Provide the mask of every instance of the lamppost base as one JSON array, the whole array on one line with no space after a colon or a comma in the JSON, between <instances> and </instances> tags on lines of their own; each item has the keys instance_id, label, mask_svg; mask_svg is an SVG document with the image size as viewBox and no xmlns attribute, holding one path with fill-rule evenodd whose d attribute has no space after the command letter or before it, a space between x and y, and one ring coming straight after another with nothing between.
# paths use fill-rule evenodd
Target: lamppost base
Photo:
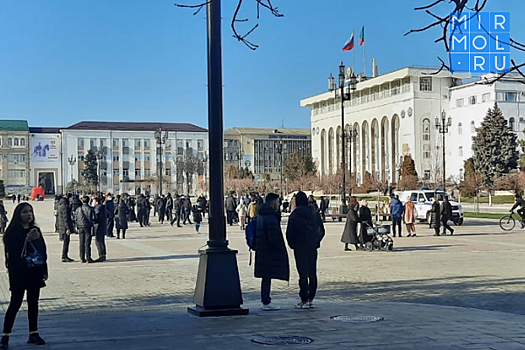
<instances>
[{"instance_id":1,"label":"lamppost base","mask_svg":"<svg viewBox=\"0 0 525 350\"><path fill-rule=\"evenodd\" d=\"M225 247L224 249L213 248L199 251L200 257L197 280L194 297L195 307L188 307L188 312L199 317L244 315L248 315L249 310L241 307L243 303L239 274L236 257L237 251Z\"/></svg>"},{"instance_id":2,"label":"lamppost base","mask_svg":"<svg viewBox=\"0 0 525 350\"><path fill-rule=\"evenodd\" d=\"M347 214L348 212L348 208L347 204L341 204L339 207L339 213L342 214Z\"/></svg>"}]
</instances>

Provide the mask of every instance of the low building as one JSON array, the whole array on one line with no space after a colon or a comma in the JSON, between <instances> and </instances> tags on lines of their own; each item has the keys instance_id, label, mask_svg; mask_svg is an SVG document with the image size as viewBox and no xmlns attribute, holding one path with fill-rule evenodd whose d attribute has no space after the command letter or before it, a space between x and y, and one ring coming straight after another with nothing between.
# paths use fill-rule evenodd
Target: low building
<instances>
[{"instance_id":1,"label":"low building","mask_svg":"<svg viewBox=\"0 0 525 350\"><path fill-rule=\"evenodd\" d=\"M0 120L0 179L3 180L7 195L14 194L29 194L26 187L30 185L29 176L29 129L27 121L23 120Z\"/></svg>"},{"instance_id":2,"label":"low building","mask_svg":"<svg viewBox=\"0 0 525 350\"><path fill-rule=\"evenodd\" d=\"M233 166L237 168L248 168L254 175L257 180L264 176L268 176L273 180L280 179L283 168L283 164L287 156L294 152L299 152L303 154L311 154L311 135L309 129L292 129L244 128L234 127L224 131L224 164L225 168Z\"/></svg>"}]
</instances>

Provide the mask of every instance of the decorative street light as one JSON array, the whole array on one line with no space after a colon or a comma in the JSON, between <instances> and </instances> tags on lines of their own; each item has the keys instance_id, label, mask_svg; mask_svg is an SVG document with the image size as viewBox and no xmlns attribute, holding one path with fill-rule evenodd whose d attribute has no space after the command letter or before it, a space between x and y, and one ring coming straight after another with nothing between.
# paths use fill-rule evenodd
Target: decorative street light
<instances>
[{"instance_id":1,"label":"decorative street light","mask_svg":"<svg viewBox=\"0 0 525 350\"><path fill-rule=\"evenodd\" d=\"M340 209L340 214L346 214L347 210L346 195L346 170L345 147L345 125L344 102L351 100L351 92L355 90L357 81L356 76L350 68L349 71L347 91L345 93L345 67L342 61L339 67L339 97L334 80L334 78L330 73L329 80L329 90L334 92L336 101L338 98L341 103L341 119L342 141L342 168L343 172L342 187L342 201Z\"/></svg>"},{"instance_id":2,"label":"decorative street light","mask_svg":"<svg viewBox=\"0 0 525 350\"><path fill-rule=\"evenodd\" d=\"M73 181L73 167L77 160L76 157L72 156L74 155L72 153L70 157L68 157L68 162L71 167L71 181Z\"/></svg>"},{"instance_id":3,"label":"decorative street light","mask_svg":"<svg viewBox=\"0 0 525 350\"><path fill-rule=\"evenodd\" d=\"M280 186L281 196L284 197L283 184L283 168L284 170L283 157L284 152L287 148L287 144L283 144L282 138L277 145L277 152L280 156Z\"/></svg>"},{"instance_id":4,"label":"decorative street light","mask_svg":"<svg viewBox=\"0 0 525 350\"><path fill-rule=\"evenodd\" d=\"M101 147L95 152L96 160L97 158L97 162L98 188L98 192L101 192L102 190L101 179L101 161L106 159L106 147Z\"/></svg>"},{"instance_id":5,"label":"decorative street light","mask_svg":"<svg viewBox=\"0 0 525 350\"><path fill-rule=\"evenodd\" d=\"M159 168L159 196L163 195L162 194L162 186L163 188L162 182L163 170L162 149L162 145L166 143L166 141L168 138L168 130L163 130L160 126L159 129L155 132L154 136L156 140L157 144L158 170Z\"/></svg>"},{"instance_id":6,"label":"decorative street light","mask_svg":"<svg viewBox=\"0 0 525 350\"><path fill-rule=\"evenodd\" d=\"M452 120L450 116L447 122L446 117L446 112L443 110L441 114L441 119L437 117L435 119L435 125L437 130L438 128L438 132L442 134L443 140L442 148L443 150L443 167L442 171L443 175L443 191L447 190L446 189L446 181L445 168L446 164L445 155L445 136L448 132L449 128L452 124Z\"/></svg>"}]
</instances>

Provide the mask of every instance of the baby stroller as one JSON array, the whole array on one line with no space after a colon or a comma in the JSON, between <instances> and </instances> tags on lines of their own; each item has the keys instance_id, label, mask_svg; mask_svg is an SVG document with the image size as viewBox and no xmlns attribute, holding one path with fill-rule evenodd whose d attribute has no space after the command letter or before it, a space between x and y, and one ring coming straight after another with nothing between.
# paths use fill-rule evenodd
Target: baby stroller
<instances>
[{"instance_id":1,"label":"baby stroller","mask_svg":"<svg viewBox=\"0 0 525 350\"><path fill-rule=\"evenodd\" d=\"M389 236L390 230L390 225L371 225L365 222L367 226L367 234L373 238L364 244L364 248L368 251L379 250L392 251L394 246L394 240Z\"/></svg>"}]
</instances>

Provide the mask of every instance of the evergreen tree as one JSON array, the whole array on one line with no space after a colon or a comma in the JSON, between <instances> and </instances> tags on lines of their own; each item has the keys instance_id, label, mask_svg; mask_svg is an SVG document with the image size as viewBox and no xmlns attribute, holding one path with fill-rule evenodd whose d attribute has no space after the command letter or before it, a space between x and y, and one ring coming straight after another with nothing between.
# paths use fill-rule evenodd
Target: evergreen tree
<instances>
[{"instance_id":1,"label":"evergreen tree","mask_svg":"<svg viewBox=\"0 0 525 350\"><path fill-rule=\"evenodd\" d=\"M405 155L403 159L403 162L399 171L399 175L402 177L413 176L418 177L418 175L416 170L414 161L410 155Z\"/></svg>"},{"instance_id":2,"label":"evergreen tree","mask_svg":"<svg viewBox=\"0 0 525 350\"><path fill-rule=\"evenodd\" d=\"M98 164L96 156L93 150L91 148L87 153L84 159L84 164L85 166L82 174L87 185L94 187L98 186L98 181L99 181L97 172L98 168Z\"/></svg>"},{"instance_id":3,"label":"evergreen tree","mask_svg":"<svg viewBox=\"0 0 525 350\"><path fill-rule=\"evenodd\" d=\"M496 178L517 168L518 155L517 144L517 135L509 129L507 122L496 102L494 107L488 110L487 114L482 122L481 127L476 129L477 133L473 138L473 146L472 144L474 169L481 174L483 182L488 186L492 186Z\"/></svg>"}]
</instances>

